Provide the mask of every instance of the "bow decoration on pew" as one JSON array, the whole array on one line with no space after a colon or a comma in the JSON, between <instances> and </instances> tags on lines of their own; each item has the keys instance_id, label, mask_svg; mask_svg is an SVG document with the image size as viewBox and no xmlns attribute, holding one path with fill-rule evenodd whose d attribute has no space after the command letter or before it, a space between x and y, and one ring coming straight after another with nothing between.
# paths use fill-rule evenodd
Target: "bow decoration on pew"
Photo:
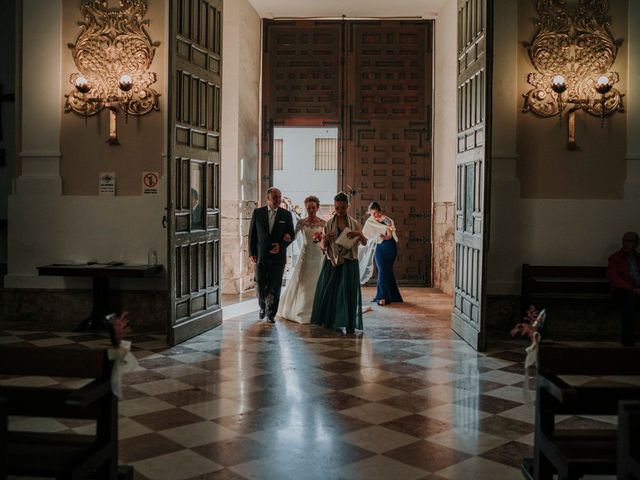
<instances>
[{"instance_id":1,"label":"bow decoration on pew","mask_svg":"<svg viewBox=\"0 0 640 480\"><path fill-rule=\"evenodd\" d=\"M135 370L138 366L138 361L131 352L131 341L123 340L124 336L131 332L127 318L129 312L123 312L119 317L112 313L105 318L105 322L108 326L111 342L114 348L108 350L108 358L114 362L111 378L111 386L114 394L121 399L123 398L121 385L122 375Z\"/></svg>"},{"instance_id":2,"label":"bow decoration on pew","mask_svg":"<svg viewBox=\"0 0 640 480\"><path fill-rule=\"evenodd\" d=\"M538 350L542 337L541 333L546 319L546 308L539 311L536 310L535 306L531 305L523 318L523 322L517 324L510 332L512 336L518 335L530 337L531 343L525 350L526 356L524 364L523 398L526 405L532 405L532 400L529 388L529 367L537 366L537 356Z\"/></svg>"}]
</instances>

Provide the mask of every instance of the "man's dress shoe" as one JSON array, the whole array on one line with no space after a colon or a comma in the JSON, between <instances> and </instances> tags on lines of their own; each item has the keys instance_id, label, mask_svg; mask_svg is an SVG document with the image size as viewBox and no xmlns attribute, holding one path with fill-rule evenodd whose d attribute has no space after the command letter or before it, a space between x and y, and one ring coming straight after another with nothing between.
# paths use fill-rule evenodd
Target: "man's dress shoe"
<instances>
[{"instance_id":1,"label":"man's dress shoe","mask_svg":"<svg viewBox=\"0 0 640 480\"><path fill-rule=\"evenodd\" d=\"M268 320L269 323L275 323L275 319L273 317L269 317Z\"/></svg>"}]
</instances>

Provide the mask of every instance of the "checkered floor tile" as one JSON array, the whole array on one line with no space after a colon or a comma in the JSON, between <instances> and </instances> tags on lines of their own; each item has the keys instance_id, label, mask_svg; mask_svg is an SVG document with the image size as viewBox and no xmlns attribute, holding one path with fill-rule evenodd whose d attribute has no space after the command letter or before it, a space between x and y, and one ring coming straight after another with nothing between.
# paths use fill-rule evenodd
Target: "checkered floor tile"
<instances>
[{"instance_id":1,"label":"checkered floor tile","mask_svg":"<svg viewBox=\"0 0 640 480\"><path fill-rule=\"evenodd\" d=\"M162 335L130 335L140 367L123 378L125 399L120 402L120 463L131 464L140 479L431 479L520 479L520 459L531 454L534 409L524 404L522 393L524 342L492 343L488 354L478 354L449 330L451 298L429 289L403 289L406 302L385 307L375 306L365 316L365 333L349 337L317 327L281 321L271 324L259 321L256 313L228 320L221 326L173 348L166 347ZM0 344L96 348L108 346L108 338L98 333L0 331ZM11 418L10 429L86 432L94 428L78 420ZM51 385L65 383L65 378L1 379L26 385ZM569 418L561 420L571 426L607 425L609 418ZM364 299L373 296L373 290L364 288Z\"/></svg>"}]
</instances>

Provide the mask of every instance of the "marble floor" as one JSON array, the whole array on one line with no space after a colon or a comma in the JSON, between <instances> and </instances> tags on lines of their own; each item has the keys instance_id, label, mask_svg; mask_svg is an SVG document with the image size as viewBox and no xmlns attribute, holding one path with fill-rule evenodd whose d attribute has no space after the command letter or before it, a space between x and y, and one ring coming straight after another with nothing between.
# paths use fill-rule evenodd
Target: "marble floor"
<instances>
[{"instance_id":1,"label":"marble floor","mask_svg":"<svg viewBox=\"0 0 640 480\"><path fill-rule=\"evenodd\" d=\"M226 320L222 326L175 347L167 349L161 336L130 335L140 367L124 377L124 399L120 403L120 463L133 465L138 479L371 479L522 479L519 467L522 457L532 454L533 408L523 403L523 341L493 343L485 354L475 352L448 329L451 298L430 289L403 289L406 303L382 307L375 305L365 316L365 333L347 337L321 328L278 320L274 325L257 320L257 312ZM0 344L51 346L99 347L108 344L103 335L90 333L9 331L0 331ZM11 418L10 429L89 432L95 427L71 420ZM560 427L586 424L607 426L609 419L586 419L573 417L560 420ZM63 379L37 379L38 385L54 385ZM363 298L370 298L374 292L367 287Z\"/></svg>"}]
</instances>

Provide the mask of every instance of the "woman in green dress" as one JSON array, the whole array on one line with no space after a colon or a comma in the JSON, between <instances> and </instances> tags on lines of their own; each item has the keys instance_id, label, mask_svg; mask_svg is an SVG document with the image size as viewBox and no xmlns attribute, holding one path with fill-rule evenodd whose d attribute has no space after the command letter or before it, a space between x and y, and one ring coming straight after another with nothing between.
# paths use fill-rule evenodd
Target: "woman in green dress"
<instances>
[{"instance_id":1,"label":"woman in green dress","mask_svg":"<svg viewBox=\"0 0 640 480\"><path fill-rule=\"evenodd\" d=\"M325 253L325 258L316 289L311 318L311 323L331 329L345 329L347 333L354 333L356 329L362 330L362 306L358 260L358 244L366 244L367 240L362 233L360 226L357 220L347 215L349 204L349 198L345 193L341 192L334 197L334 214L325 225L320 245Z\"/></svg>"}]
</instances>

